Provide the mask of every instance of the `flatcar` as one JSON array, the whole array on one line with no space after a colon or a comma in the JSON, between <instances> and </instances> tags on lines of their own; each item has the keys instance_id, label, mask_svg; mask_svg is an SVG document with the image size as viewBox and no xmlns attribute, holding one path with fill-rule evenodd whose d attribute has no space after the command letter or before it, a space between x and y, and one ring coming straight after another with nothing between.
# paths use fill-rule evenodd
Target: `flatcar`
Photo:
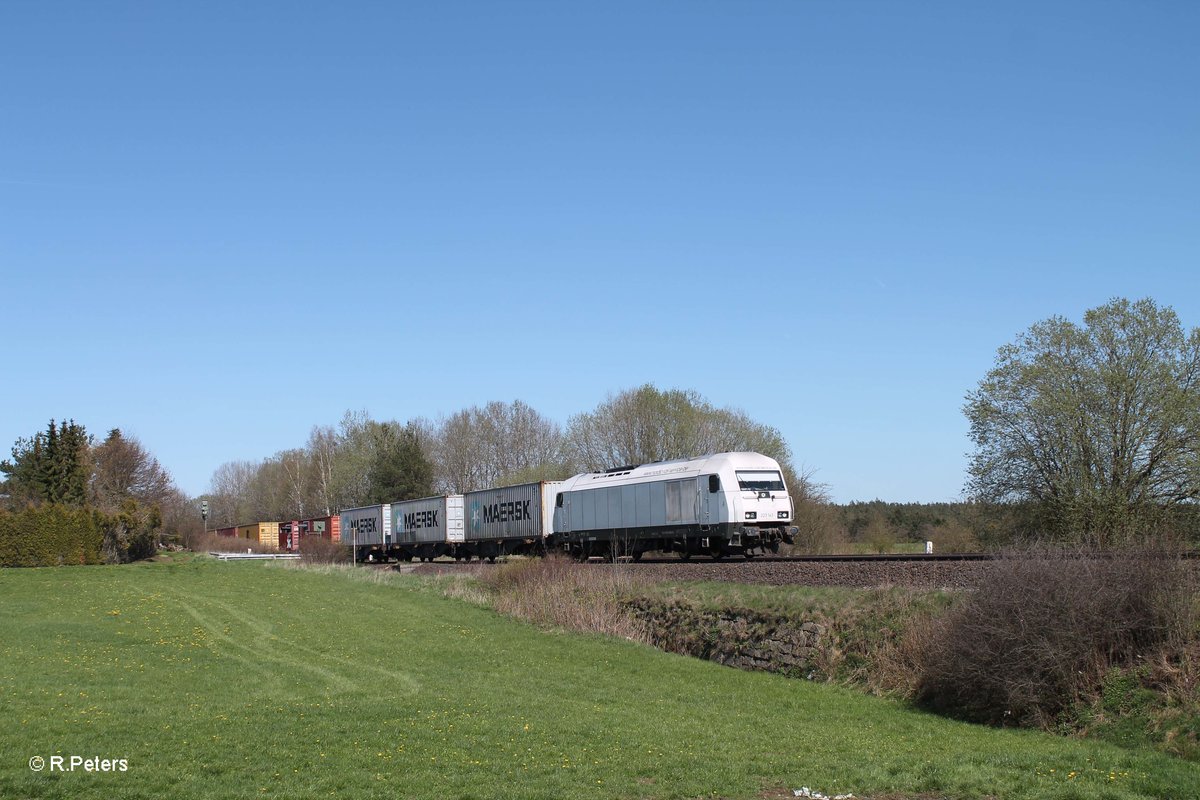
<instances>
[{"instance_id":1,"label":"flatcar","mask_svg":"<svg viewBox=\"0 0 1200 800\"><path fill-rule=\"evenodd\" d=\"M463 495L464 517L464 541L459 550L465 558L478 557L493 560L498 556L510 554L542 554L552 534L551 524L556 496L560 483L556 481L542 481L505 487L468 492Z\"/></svg>"},{"instance_id":2,"label":"flatcar","mask_svg":"<svg viewBox=\"0 0 1200 800\"><path fill-rule=\"evenodd\" d=\"M462 495L449 495L390 503L392 522L391 528L396 538L396 553L401 560L410 561L415 557L425 561L444 555L453 555L460 558L465 554L463 532L464 520Z\"/></svg>"},{"instance_id":3,"label":"flatcar","mask_svg":"<svg viewBox=\"0 0 1200 800\"><path fill-rule=\"evenodd\" d=\"M578 474L558 486L553 517L553 546L580 558L629 556L636 560L649 551L675 552L684 560L702 552L715 558L739 554L750 557L759 552L777 552L781 542L792 542L797 532L794 522L794 509L778 462L764 455L751 452L730 452L695 458L615 468L603 472Z\"/></svg>"}]
</instances>

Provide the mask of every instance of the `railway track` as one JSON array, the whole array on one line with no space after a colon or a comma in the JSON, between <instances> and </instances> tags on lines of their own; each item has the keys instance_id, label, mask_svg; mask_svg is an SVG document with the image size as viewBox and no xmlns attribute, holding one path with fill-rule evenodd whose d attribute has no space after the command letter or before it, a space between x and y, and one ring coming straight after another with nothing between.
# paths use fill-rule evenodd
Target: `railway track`
<instances>
[{"instance_id":1,"label":"railway track","mask_svg":"<svg viewBox=\"0 0 1200 800\"><path fill-rule=\"evenodd\" d=\"M623 563L643 564L754 563L859 562L865 563L880 562L942 562L987 561L996 558L992 553L963 553L961 554L848 554L824 555L758 556L747 558L733 555L715 559L702 556L687 560L676 557L643 558L637 561L625 558L619 560ZM592 559L588 563L608 563L600 559Z\"/></svg>"}]
</instances>

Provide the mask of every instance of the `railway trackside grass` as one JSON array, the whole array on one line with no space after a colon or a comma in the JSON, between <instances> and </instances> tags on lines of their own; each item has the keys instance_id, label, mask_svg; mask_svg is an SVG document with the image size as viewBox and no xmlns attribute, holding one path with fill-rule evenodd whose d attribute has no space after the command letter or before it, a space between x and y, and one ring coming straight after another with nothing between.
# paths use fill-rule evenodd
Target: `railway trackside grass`
<instances>
[{"instance_id":1,"label":"railway trackside grass","mask_svg":"<svg viewBox=\"0 0 1200 800\"><path fill-rule=\"evenodd\" d=\"M436 586L419 578L198 559L140 565L0 571L0 797L9 798L617 798L784 797L802 785L830 794L1029 798L1200 797L1200 767L1162 755L1028 732L995 730L951 722L845 689L735 670L601 637L547 632L442 594ZM128 759L127 773L33 772L28 760L52 755Z\"/></svg>"},{"instance_id":2,"label":"railway trackside grass","mask_svg":"<svg viewBox=\"0 0 1200 800\"><path fill-rule=\"evenodd\" d=\"M675 599L688 602L703 608L720 609L734 607L809 619L833 619L851 612L869 612L884 606L913 603L933 609L949 607L954 595L947 591L900 587L885 587L870 589L834 586L776 585L705 581L657 581L648 583L640 590L643 594L665 600Z\"/></svg>"}]
</instances>

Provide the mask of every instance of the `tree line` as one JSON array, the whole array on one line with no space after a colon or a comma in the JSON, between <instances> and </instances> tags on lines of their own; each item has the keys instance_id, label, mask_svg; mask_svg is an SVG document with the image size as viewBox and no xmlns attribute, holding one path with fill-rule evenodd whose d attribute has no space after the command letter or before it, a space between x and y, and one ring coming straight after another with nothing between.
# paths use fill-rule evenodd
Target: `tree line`
<instances>
[{"instance_id":1,"label":"tree line","mask_svg":"<svg viewBox=\"0 0 1200 800\"><path fill-rule=\"evenodd\" d=\"M347 413L339 425L314 428L305 447L286 451L259 463L235 462L221 466L213 477L211 499L225 525L248 520L326 515L346 507L544 479L560 479L575 473L728 450L756 450L779 460L795 496L802 546L817 551L855 544L882 549L895 542L933 540L939 550L1002 546L1027 541L1060 542L1108 547L1149 538L1195 541L1200 532L1200 329L1185 330L1175 312L1148 299L1133 301L1118 298L1084 313L1082 324L1057 316L1037 323L998 350L994 365L964 400L972 446L962 502L936 505L860 503L837 507L828 502L827 489L793 467L789 446L777 429L753 420L741 410L716 407L694 390L661 390L649 384L613 394L592 410L572 416L564 428L521 400L468 407L436 421L376 422L363 413Z\"/></svg>"},{"instance_id":2,"label":"tree line","mask_svg":"<svg viewBox=\"0 0 1200 800\"><path fill-rule=\"evenodd\" d=\"M796 475L787 443L777 429L754 421L742 410L716 407L694 390L659 389L649 384L613 394L591 411L572 416L564 428L522 400L492 402L459 410L438 420L376 421L365 412L347 412L336 426L315 426L303 447L286 450L260 462L234 461L222 465L215 471L208 496L214 525L229 526L254 520L306 518L331 515L344 508L542 480L559 480L581 472L731 450L753 450L776 458L798 494L817 496L821 490L805 475Z\"/></svg>"},{"instance_id":3,"label":"tree line","mask_svg":"<svg viewBox=\"0 0 1200 800\"><path fill-rule=\"evenodd\" d=\"M990 547L1029 541L1057 541L1108 547L1139 540L1173 538L1194 544L1200 535L1200 329L1185 330L1175 312L1150 300L1117 299L1084 313L1082 325L1058 316L1037 323L998 350L994 366L964 399L972 446L962 503L933 505L868 503L836 507L810 473L795 470L790 449L780 432L737 409L716 407L694 390L662 390L651 384L624 390L560 425L520 399L465 408L437 420L376 421L365 412L347 412L337 425L314 426L305 444L258 462L234 461L221 465L212 475L209 526L327 516L349 507L540 480L560 479L581 472L731 450L756 450L778 460L794 495L802 548L820 552L856 542L880 549L898 541L934 540L939 550ZM108 515L92 529L107 531L106 560L128 559L133 537L143 542L200 528L197 504L176 487L166 469L134 438L114 429L97 443L81 424L51 421L45 430L16 442L10 459L0 462L0 523L36 507L68 508Z\"/></svg>"}]
</instances>

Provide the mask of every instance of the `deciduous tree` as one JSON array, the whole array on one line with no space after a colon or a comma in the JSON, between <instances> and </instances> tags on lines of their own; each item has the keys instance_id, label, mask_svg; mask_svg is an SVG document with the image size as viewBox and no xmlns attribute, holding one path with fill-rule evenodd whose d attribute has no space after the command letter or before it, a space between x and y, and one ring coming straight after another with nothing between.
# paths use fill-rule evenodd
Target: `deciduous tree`
<instances>
[{"instance_id":1,"label":"deciduous tree","mask_svg":"<svg viewBox=\"0 0 1200 800\"><path fill-rule=\"evenodd\" d=\"M154 456L149 453L135 437L129 436L114 428L109 433L103 442L92 449L94 468L91 484L92 495L97 505L109 511L119 509L125 501L132 499L140 503L162 506L168 499L173 499L175 490L171 477Z\"/></svg>"},{"instance_id":2,"label":"deciduous tree","mask_svg":"<svg viewBox=\"0 0 1200 800\"><path fill-rule=\"evenodd\" d=\"M458 493L524 481L536 476L552 475L561 478L570 473L563 463L562 445L563 439L560 427L520 399L509 403L494 401L482 407L475 406L456 412L428 431L439 490Z\"/></svg>"},{"instance_id":3,"label":"deciduous tree","mask_svg":"<svg viewBox=\"0 0 1200 800\"><path fill-rule=\"evenodd\" d=\"M715 407L693 390L660 390L649 383L611 397L591 412L577 415L570 420L567 436L568 452L579 467L588 470L600 470L626 464L639 464L727 451L755 451L774 458L784 469L790 485L796 483L789 447L777 429L754 421L742 410Z\"/></svg>"},{"instance_id":4,"label":"deciduous tree","mask_svg":"<svg viewBox=\"0 0 1200 800\"><path fill-rule=\"evenodd\" d=\"M965 408L975 449L970 458L968 492L975 497L990 502L1025 504L1036 513L1037 526L1044 534L1108 544L1151 529L1174 505L1194 503L1200 496L1200 329L1185 332L1173 310L1146 299L1135 302L1117 299L1085 313L1082 327L1060 316L1042 321L999 350L994 367L968 396Z\"/></svg>"}]
</instances>

